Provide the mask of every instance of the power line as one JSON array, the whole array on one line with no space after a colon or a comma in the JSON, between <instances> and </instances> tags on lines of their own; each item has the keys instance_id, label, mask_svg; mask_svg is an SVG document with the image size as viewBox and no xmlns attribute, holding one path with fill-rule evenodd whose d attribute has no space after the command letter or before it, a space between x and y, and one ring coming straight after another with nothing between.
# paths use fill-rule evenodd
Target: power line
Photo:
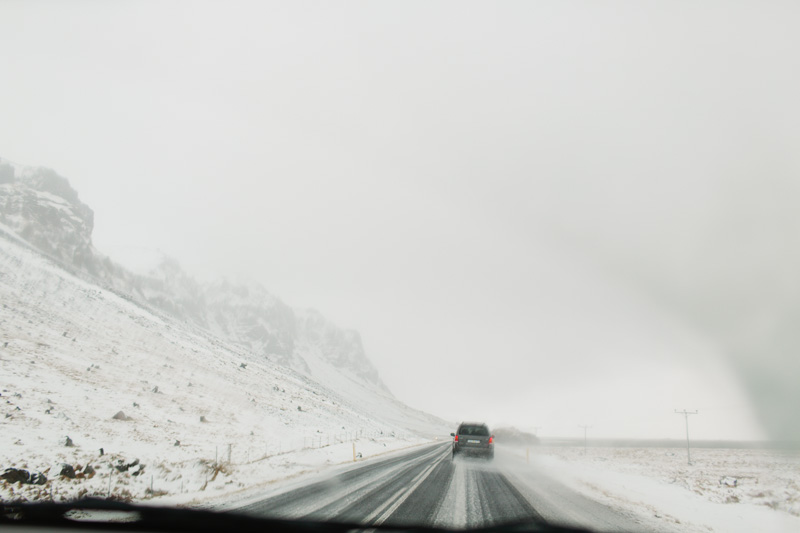
<instances>
[{"instance_id":1,"label":"power line","mask_svg":"<svg viewBox=\"0 0 800 533\"><path fill-rule=\"evenodd\" d=\"M688 416L698 414L698 410L692 411L688 411L684 409L681 411L675 410L675 414L683 414L685 418L686 431L687 449L687 464L691 465L690 450L689 430L688 425Z\"/></svg>"},{"instance_id":2,"label":"power line","mask_svg":"<svg viewBox=\"0 0 800 533\"><path fill-rule=\"evenodd\" d=\"M583 429L584 431L584 454L586 453L587 445L587 430L592 427L588 425L579 425L578 427Z\"/></svg>"}]
</instances>

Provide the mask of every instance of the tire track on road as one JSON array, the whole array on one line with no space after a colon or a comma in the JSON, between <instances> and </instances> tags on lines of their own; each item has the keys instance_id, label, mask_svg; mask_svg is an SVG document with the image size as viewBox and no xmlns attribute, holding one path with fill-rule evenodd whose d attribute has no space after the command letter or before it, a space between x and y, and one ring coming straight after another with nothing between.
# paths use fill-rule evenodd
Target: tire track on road
<instances>
[{"instance_id":1,"label":"tire track on road","mask_svg":"<svg viewBox=\"0 0 800 533\"><path fill-rule=\"evenodd\" d=\"M377 495L384 498L385 491L398 479L407 479L410 472L418 472L428 465L430 460L442 452L442 446L435 446L400 456L365 465L314 483L300 487L241 508L236 511L261 516L291 518L308 518L325 520L332 519L343 520L355 514L352 509L364 507L370 496ZM362 519L370 511L360 513ZM352 516L356 521L359 516ZM377 501L374 506L381 505Z\"/></svg>"}]
</instances>

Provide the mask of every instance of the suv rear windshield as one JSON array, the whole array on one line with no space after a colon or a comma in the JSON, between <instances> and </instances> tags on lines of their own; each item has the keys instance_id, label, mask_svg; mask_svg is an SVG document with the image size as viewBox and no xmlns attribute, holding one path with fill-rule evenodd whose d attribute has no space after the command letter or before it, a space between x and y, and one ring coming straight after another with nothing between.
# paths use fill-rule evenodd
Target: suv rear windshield
<instances>
[{"instance_id":1,"label":"suv rear windshield","mask_svg":"<svg viewBox=\"0 0 800 533\"><path fill-rule=\"evenodd\" d=\"M489 431L488 427L484 426L472 425L464 425L459 428L458 434L461 435L484 436L489 436Z\"/></svg>"}]
</instances>

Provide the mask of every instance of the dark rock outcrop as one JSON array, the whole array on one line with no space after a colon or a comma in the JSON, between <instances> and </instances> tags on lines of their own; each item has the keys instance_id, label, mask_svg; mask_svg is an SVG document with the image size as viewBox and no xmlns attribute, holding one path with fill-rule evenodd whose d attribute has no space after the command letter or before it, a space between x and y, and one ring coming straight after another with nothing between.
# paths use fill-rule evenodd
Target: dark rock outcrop
<instances>
[{"instance_id":1,"label":"dark rock outcrop","mask_svg":"<svg viewBox=\"0 0 800 533\"><path fill-rule=\"evenodd\" d=\"M40 485L44 485L47 481L47 477L40 472L30 472L24 469L10 468L6 468L0 476L0 478L9 483L18 483Z\"/></svg>"},{"instance_id":2,"label":"dark rock outcrop","mask_svg":"<svg viewBox=\"0 0 800 533\"><path fill-rule=\"evenodd\" d=\"M29 482L30 484L39 485L44 485L47 481L47 477L43 473L39 472L32 472L30 475Z\"/></svg>"},{"instance_id":3,"label":"dark rock outcrop","mask_svg":"<svg viewBox=\"0 0 800 533\"><path fill-rule=\"evenodd\" d=\"M118 471L121 472L126 472L131 471L131 475L137 475L143 471L144 466L140 464L139 459L135 459L131 462L128 462L122 459L118 459L116 464L112 466Z\"/></svg>"},{"instance_id":4,"label":"dark rock outcrop","mask_svg":"<svg viewBox=\"0 0 800 533\"><path fill-rule=\"evenodd\" d=\"M22 469L10 468L6 468L0 476L0 478L10 483L19 483L17 482L27 483L30 477L30 475L28 471Z\"/></svg>"},{"instance_id":5,"label":"dark rock outcrop","mask_svg":"<svg viewBox=\"0 0 800 533\"><path fill-rule=\"evenodd\" d=\"M65 463L57 463L51 467L50 472L51 476L55 477L60 476L66 477L71 479L75 478L76 474L73 466L69 464Z\"/></svg>"}]
</instances>

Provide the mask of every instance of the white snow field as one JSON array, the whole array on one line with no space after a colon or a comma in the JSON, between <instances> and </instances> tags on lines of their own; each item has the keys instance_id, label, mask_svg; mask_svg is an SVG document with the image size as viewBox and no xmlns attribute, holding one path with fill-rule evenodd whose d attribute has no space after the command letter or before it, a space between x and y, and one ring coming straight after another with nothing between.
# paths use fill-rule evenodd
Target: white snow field
<instances>
[{"instance_id":1,"label":"white snow field","mask_svg":"<svg viewBox=\"0 0 800 533\"><path fill-rule=\"evenodd\" d=\"M11 234L7 227L0 230L0 471L10 467L45 473L49 481L43 485L1 482L0 501L53 499L57 501L85 496L192 503L221 498L257 486L353 460L353 442L359 460L431 440L433 434L445 432L430 418L403 405L389 394L360 388L360 384L338 376L343 388L334 391L284 367L255 356L200 329L155 313L111 292L76 277ZM68 463L78 473L74 479L55 475L55 464Z\"/></svg>"},{"instance_id":2,"label":"white snow field","mask_svg":"<svg viewBox=\"0 0 800 533\"><path fill-rule=\"evenodd\" d=\"M800 455L795 451L778 450L703 448L691 449L692 465L687 465L686 448L664 448L588 447L585 452L583 447L557 446L530 447L530 461L526 462L526 450L518 447L512 450L518 476L522 483L536 475L539 486L542 474L555 479L572 489L600 502L622 511L661 521L666 529L693 532L800 531Z\"/></svg>"}]
</instances>

